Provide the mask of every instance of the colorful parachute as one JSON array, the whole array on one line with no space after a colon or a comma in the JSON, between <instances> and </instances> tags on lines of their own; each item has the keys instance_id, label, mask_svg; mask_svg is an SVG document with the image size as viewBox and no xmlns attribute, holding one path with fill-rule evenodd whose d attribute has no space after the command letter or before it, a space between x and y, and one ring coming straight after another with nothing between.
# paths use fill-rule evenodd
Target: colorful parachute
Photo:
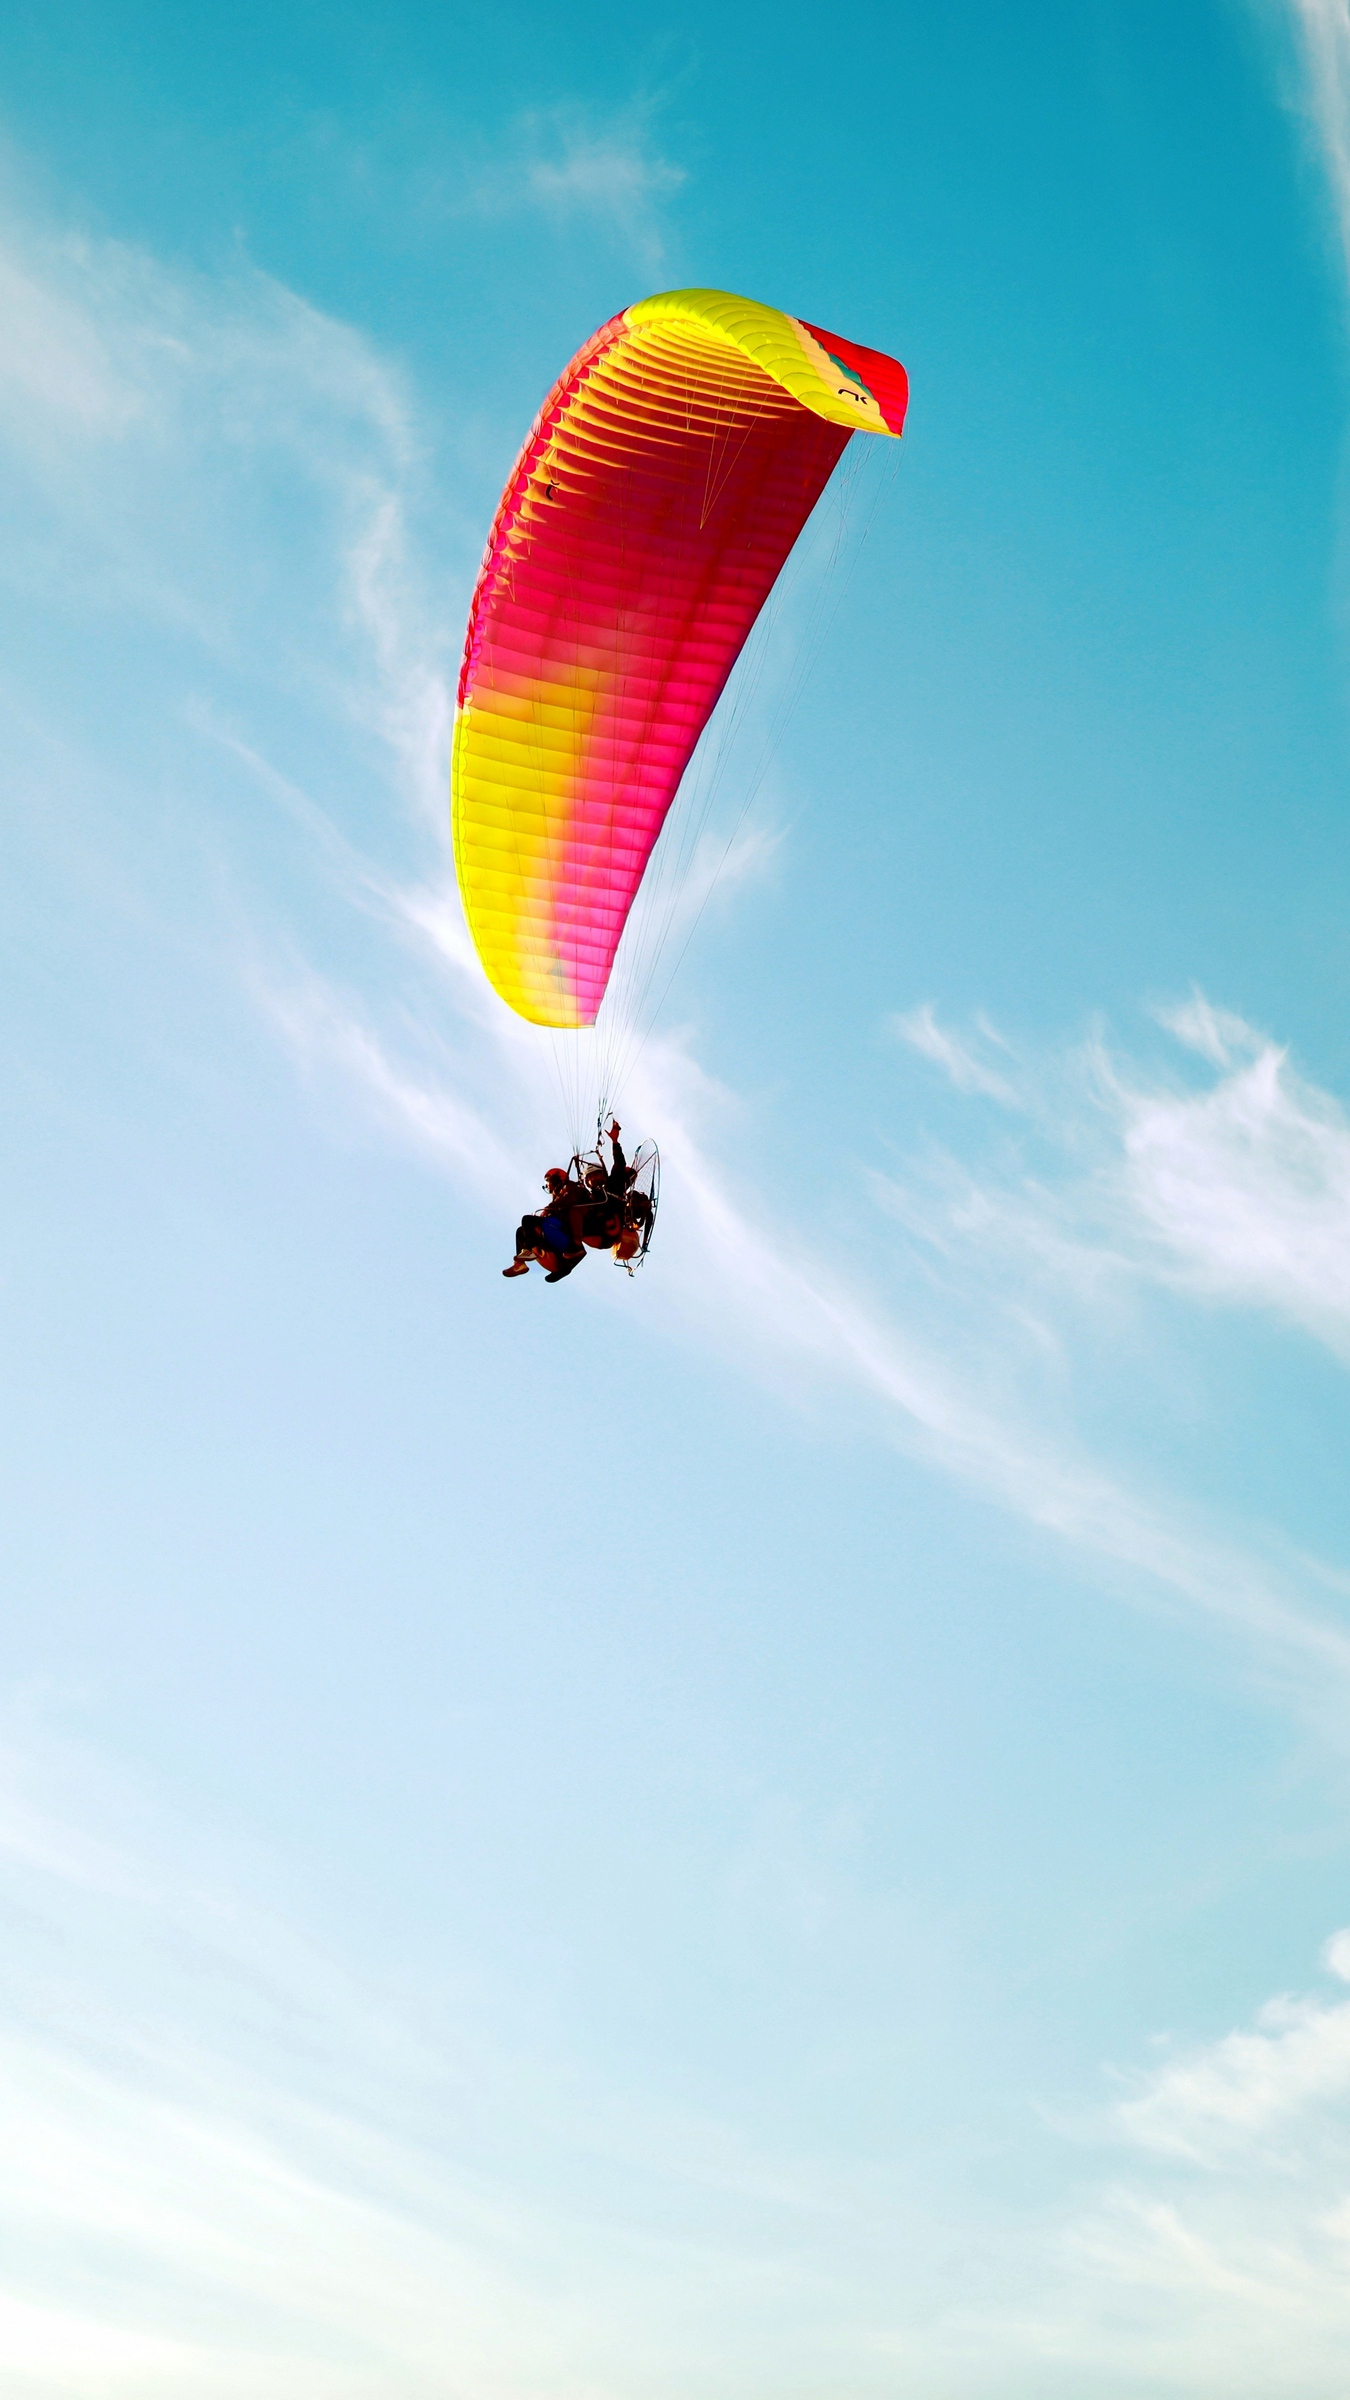
<instances>
[{"instance_id":1,"label":"colorful parachute","mask_svg":"<svg viewBox=\"0 0 1350 2400\"><path fill-rule=\"evenodd\" d=\"M629 910L685 767L760 609L854 430L901 434L908 380L899 363L766 306L709 289L651 297L611 319L582 347L544 404L508 483L492 527L470 614L454 727L452 797L456 865L468 922L489 981L521 1016L555 1028L594 1022Z\"/></svg>"}]
</instances>

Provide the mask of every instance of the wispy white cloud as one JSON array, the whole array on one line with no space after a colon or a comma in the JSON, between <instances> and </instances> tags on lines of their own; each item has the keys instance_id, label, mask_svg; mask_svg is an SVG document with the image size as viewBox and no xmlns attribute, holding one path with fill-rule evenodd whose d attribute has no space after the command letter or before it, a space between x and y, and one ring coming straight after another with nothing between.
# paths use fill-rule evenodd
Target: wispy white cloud
<instances>
[{"instance_id":1,"label":"wispy white cloud","mask_svg":"<svg viewBox=\"0 0 1350 2400\"><path fill-rule=\"evenodd\" d=\"M312 1071L321 1065L356 1083L367 1096L380 1123L485 1195L492 1194L505 1212L512 1212L512 1201L536 1179L523 1176L521 1162L511 1159L481 1110L455 1090L447 1078L435 1082L395 1060L373 1028L317 978L259 992L281 1036L299 1066Z\"/></svg>"},{"instance_id":2,"label":"wispy white cloud","mask_svg":"<svg viewBox=\"0 0 1350 2400\"><path fill-rule=\"evenodd\" d=\"M13 338L0 347L1 472L9 530L0 576L44 604L114 616L127 609L204 648L217 668L245 670L259 686L329 674L328 705L359 720L372 706L364 662L398 609L408 570L400 551L402 499L416 470L409 399L402 378L357 335L241 259L225 279L170 274L143 252L115 240L78 238L10 214L0 225L0 285L11 312ZM273 511L314 508L341 563L335 578L331 552L304 597L303 621L287 624L269 586ZM380 704L413 743L435 720L437 702L405 631L399 678L382 675ZM305 545L290 566L290 597L317 562ZM306 640L304 626L318 620L326 639ZM343 629L359 637L342 652Z\"/></svg>"},{"instance_id":3,"label":"wispy white cloud","mask_svg":"<svg viewBox=\"0 0 1350 2400\"><path fill-rule=\"evenodd\" d=\"M1133 2143L1201 2163L1220 2164L1235 2144L1247 2146L1279 2134L1329 2100L1350 2098L1350 2001L1280 1994L1261 2006L1253 2028L1231 2031L1209 2048L1175 2059L1145 2078L1136 2094L1118 2103L1118 2125ZM1350 1937L1342 1931L1325 1945L1324 1964L1345 1981Z\"/></svg>"},{"instance_id":4,"label":"wispy white cloud","mask_svg":"<svg viewBox=\"0 0 1350 2400\"><path fill-rule=\"evenodd\" d=\"M85 436L116 437L135 421L143 402L134 379L118 367L84 311L64 300L48 280L32 275L15 255L0 256L0 319L6 334L0 357L0 405L12 429L21 428L32 438L58 426L60 440L68 440L72 426Z\"/></svg>"},{"instance_id":5,"label":"wispy white cloud","mask_svg":"<svg viewBox=\"0 0 1350 2400\"><path fill-rule=\"evenodd\" d=\"M652 143L649 110L636 104L604 120L569 106L521 117L496 156L476 176L467 205L476 213L494 217L532 209L560 224L578 220L606 230L648 266L656 269L665 253L665 212L686 181L686 171L662 156Z\"/></svg>"},{"instance_id":6,"label":"wispy white cloud","mask_svg":"<svg viewBox=\"0 0 1350 2400\"><path fill-rule=\"evenodd\" d=\"M1350 11L1345 0L1284 0L1301 45L1304 69L1304 98L1332 194L1346 265L1350 270Z\"/></svg>"},{"instance_id":7,"label":"wispy white cloud","mask_svg":"<svg viewBox=\"0 0 1350 2400\"><path fill-rule=\"evenodd\" d=\"M1007 1106L1018 1106L1018 1097L1012 1082L988 1063L989 1048L1006 1050L1007 1046L983 1020L976 1025L977 1041L964 1039L938 1024L931 1003L893 1017L895 1035L943 1070L960 1092L979 1092Z\"/></svg>"},{"instance_id":8,"label":"wispy white cloud","mask_svg":"<svg viewBox=\"0 0 1350 2400\"><path fill-rule=\"evenodd\" d=\"M345 558L352 622L369 643L374 669L374 724L401 764L404 782L428 826L439 826L445 812L445 769L454 706L446 667L450 640L448 625L431 617L411 560L403 498L396 490L372 490L363 520L357 522Z\"/></svg>"},{"instance_id":9,"label":"wispy white cloud","mask_svg":"<svg viewBox=\"0 0 1350 2400\"><path fill-rule=\"evenodd\" d=\"M579 212L609 214L625 225L632 225L654 204L678 191L686 180L684 171L649 151L633 124L596 134L564 119L554 119L548 128L554 155L537 156L527 169L527 185L532 196L545 208L562 213Z\"/></svg>"},{"instance_id":10,"label":"wispy white cloud","mask_svg":"<svg viewBox=\"0 0 1350 2400\"><path fill-rule=\"evenodd\" d=\"M101 447L139 428L161 456L188 422L206 411L213 434L244 452L266 439L300 449L319 409L325 414L330 456L348 431L373 428L396 463L407 465L411 442L408 395L399 375L350 328L313 308L288 288L241 259L228 281L167 273L148 253L111 239L78 238L8 216L5 222L0 271L12 332L0 364L0 391L11 409L10 452L41 451L52 415L67 465L85 445Z\"/></svg>"},{"instance_id":11,"label":"wispy white cloud","mask_svg":"<svg viewBox=\"0 0 1350 2400\"><path fill-rule=\"evenodd\" d=\"M1276 1046L1263 1043L1249 1063L1229 1070L1207 1093L1175 1097L1137 1091L1122 1095L1123 1195L1178 1268L1193 1275L1199 1287L1228 1302L1272 1308L1294 1319L1343 1355L1350 1347L1350 1128L1340 1104L1299 1077Z\"/></svg>"},{"instance_id":12,"label":"wispy white cloud","mask_svg":"<svg viewBox=\"0 0 1350 2400\"><path fill-rule=\"evenodd\" d=\"M1152 1012L1157 1022L1174 1037L1218 1068L1228 1068L1237 1059L1247 1058L1262 1049L1262 1037L1242 1019L1230 1011L1215 1007L1196 987L1186 1001L1168 1005L1156 1004Z\"/></svg>"},{"instance_id":13,"label":"wispy white cloud","mask_svg":"<svg viewBox=\"0 0 1350 2400\"><path fill-rule=\"evenodd\" d=\"M375 2395L388 2390L585 2393L604 2372L608 2311L665 2310L685 2241L641 2240L606 2218L504 2185L473 2159L472 2123L488 2110L528 2147L531 2109L538 2111L536 2171L560 2131L540 2071L462 2020L421 2032L392 1998L311 1949L283 1917L252 1902L238 1881L218 1885L142 1806L138 1831L158 1845L150 1856L125 1848L124 1800L85 1759L79 1777L103 1824L97 1844L35 1790L72 1761L10 1750L4 1758L4 1814L19 1804L24 1834L8 1851L4 1898L11 1913L0 2064L7 2098L0 2158L0 2220L6 2231L0 2290L0 2347L8 2390L25 2396L88 2389L114 2393ZM590 2146L605 2146L606 2109L592 2103ZM589 2146L579 2122L563 2138Z\"/></svg>"},{"instance_id":14,"label":"wispy white cloud","mask_svg":"<svg viewBox=\"0 0 1350 2400\"><path fill-rule=\"evenodd\" d=\"M1001 2319L1009 2352L1042 2361L1046 2370L1114 2375L1106 2389L1307 2396L1307 2400L1331 2400L1342 2391L1350 2320L1350 2001L1326 1991L1271 1998L1248 2025L1169 2056L1154 2070L1128 2078L1126 2094L1095 2124L1075 2128L1079 2148L1096 2147L1104 2174L1095 2194L1065 2225L1057 2262L1045 2253L1035 2308ZM1327 1944L1323 1963L1344 1981L1350 1946L1343 1932Z\"/></svg>"},{"instance_id":15,"label":"wispy white cloud","mask_svg":"<svg viewBox=\"0 0 1350 2400\"><path fill-rule=\"evenodd\" d=\"M884 1203L913 1229L1005 1274L1016 1261L1042 1288L1100 1289L1106 1279L1192 1292L1210 1301L1277 1312L1343 1355L1350 1351L1350 1122L1339 1102L1298 1074L1286 1051L1235 1015L1195 994L1179 1007L1155 1009L1156 1020L1215 1071L1204 1086L1115 1057L1100 1036L1055 1058L1023 1059L1016 1096L1040 1137L1033 1165L1019 1149L982 1174L944 1162L925 1182L882 1183ZM986 1090L965 1072L966 1045L934 1024L931 1038L914 1043L964 1090Z\"/></svg>"}]
</instances>

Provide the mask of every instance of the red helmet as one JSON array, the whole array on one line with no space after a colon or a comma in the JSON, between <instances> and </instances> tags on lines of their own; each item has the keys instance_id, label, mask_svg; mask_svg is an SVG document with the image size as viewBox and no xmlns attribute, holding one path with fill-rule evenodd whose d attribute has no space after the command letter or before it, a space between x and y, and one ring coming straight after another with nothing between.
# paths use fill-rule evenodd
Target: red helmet
<instances>
[{"instance_id":1,"label":"red helmet","mask_svg":"<svg viewBox=\"0 0 1350 2400\"><path fill-rule=\"evenodd\" d=\"M543 1180L545 1184L551 1188L565 1187L568 1181L567 1173L563 1169L555 1168L547 1171Z\"/></svg>"}]
</instances>

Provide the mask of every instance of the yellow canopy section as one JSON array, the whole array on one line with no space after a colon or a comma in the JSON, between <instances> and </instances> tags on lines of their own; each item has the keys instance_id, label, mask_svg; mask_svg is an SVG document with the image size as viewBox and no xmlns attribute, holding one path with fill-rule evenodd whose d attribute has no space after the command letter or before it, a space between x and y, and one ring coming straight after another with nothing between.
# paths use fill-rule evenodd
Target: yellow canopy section
<instances>
[{"instance_id":1,"label":"yellow canopy section","mask_svg":"<svg viewBox=\"0 0 1350 2400\"><path fill-rule=\"evenodd\" d=\"M893 359L823 331L766 304L714 289L694 288L652 296L622 312L629 328L680 321L731 342L798 402L813 413L839 425L900 436L909 391L904 369Z\"/></svg>"}]
</instances>

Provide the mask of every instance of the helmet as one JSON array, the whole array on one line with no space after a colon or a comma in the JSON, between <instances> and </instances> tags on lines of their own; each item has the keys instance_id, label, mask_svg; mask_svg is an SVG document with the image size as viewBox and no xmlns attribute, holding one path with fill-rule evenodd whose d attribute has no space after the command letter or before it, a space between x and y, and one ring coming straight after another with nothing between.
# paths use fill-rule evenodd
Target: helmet
<instances>
[{"instance_id":1,"label":"helmet","mask_svg":"<svg viewBox=\"0 0 1350 2400\"><path fill-rule=\"evenodd\" d=\"M565 1187L568 1181L568 1177L564 1169L554 1168L547 1171L543 1180L550 1189Z\"/></svg>"}]
</instances>

